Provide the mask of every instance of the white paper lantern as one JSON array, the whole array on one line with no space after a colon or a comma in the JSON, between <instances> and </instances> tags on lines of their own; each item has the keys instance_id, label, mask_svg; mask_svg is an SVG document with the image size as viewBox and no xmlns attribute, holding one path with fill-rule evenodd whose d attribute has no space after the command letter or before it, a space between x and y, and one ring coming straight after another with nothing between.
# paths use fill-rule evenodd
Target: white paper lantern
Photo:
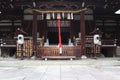
<instances>
[{"instance_id":1,"label":"white paper lantern","mask_svg":"<svg viewBox=\"0 0 120 80\"><path fill-rule=\"evenodd\" d=\"M46 19L50 19L51 17L50 18L50 13L47 13Z\"/></svg>"},{"instance_id":2,"label":"white paper lantern","mask_svg":"<svg viewBox=\"0 0 120 80\"><path fill-rule=\"evenodd\" d=\"M18 44L22 45L24 42L24 36L21 34L19 34L18 37L18 42L17 40Z\"/></svg>"}]
</instances>

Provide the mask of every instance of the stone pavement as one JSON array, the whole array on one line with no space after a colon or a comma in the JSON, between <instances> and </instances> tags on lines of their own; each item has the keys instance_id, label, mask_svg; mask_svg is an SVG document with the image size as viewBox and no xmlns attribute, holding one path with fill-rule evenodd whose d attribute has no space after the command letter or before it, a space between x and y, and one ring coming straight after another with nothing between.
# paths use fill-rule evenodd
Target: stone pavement
<instances>
[{"instance_id":1,"label":"stone pavement","mask_svg":"<svg viewBox=\"0 0 120 80\"><path fill-rule=\"evenodd\" d=\"M75 60L72 61L68 60L50 60L46 61L42 60L22 60L10 58L0 58L0 80L120 80L120 58L107 58L93 59Z\"/></svg>"}]
</instances>

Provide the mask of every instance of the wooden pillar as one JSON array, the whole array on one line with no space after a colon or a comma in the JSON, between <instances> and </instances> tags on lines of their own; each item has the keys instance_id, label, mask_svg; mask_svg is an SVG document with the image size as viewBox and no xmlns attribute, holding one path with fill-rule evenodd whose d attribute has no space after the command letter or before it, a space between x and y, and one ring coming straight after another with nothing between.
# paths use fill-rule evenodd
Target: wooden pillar
<instances>
[{"instance_id":1,"label":"wooden pillar","mask_svg":"<svg viewBox=\"0 0 120 80\"><path fill-rule=\"evenodd\" d=\"M44 19L44 41L46 41L47 37L47 21L48 20Z\"/></svg>"},{"instance_id":2,"label":"wooden pillar","mask_svg":"<svg viewBox=\"0 0 120 80\"><path fill-rule=\"evenodd\" d=\"M81 56L83 55L86 55L86 51L85 42L86 41L85 36L85 23L84 12L81 12L80 19L80 26L81 38L81 43L80 50L81 54L80 52Z\"/></svg>"},{"instance_id":3,"label":"wooden pillar","mask_svg":"<svg viewBox=\"0 0 120 80\"><path fill-rule=\"evenodd\" d=\"M73 30L74 32L73 23L74 21L72 19L70 22L70 38L73 42L73 35L74 37Z\"/></svg>"},{"instance_id":4,"label":"wooden pillar","mask_svg":"<svg viewBox=\"0 0 120 80\"><path fill-rule=\"evenodd\" d=\"M33 53L36 58L37 50L37 14L35 12L33 15L33 25L32 32L33 44Z\"/></svg>"}]
</instances>

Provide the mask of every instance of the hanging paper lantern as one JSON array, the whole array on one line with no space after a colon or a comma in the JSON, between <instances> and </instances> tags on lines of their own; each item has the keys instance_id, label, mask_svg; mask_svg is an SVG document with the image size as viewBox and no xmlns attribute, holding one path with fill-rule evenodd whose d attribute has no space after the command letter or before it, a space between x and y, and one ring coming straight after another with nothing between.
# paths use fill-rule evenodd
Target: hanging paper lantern
<instances>
[{"instance_id":1,"label":"hanging paper lantern","mask_svg":"<svg viewBox=\"0 0 120 80\"><path fill-rule=\"evenodd\" d=\"M65 17L65 13L63 11L62 16L63 20Z\"/></svg>"},{"instance_id":2,"label":"hanging paper lantern","mask_svg":"<svg viewBox=\"0 0 120 80\"><path fill-rule=\"evenodd\" d=\"M74 18L73 17L73 13L71 13L71 17L72 21Z\"/></svg>"},{"instance_id":3,"label":"hanging paper lantern","mask_svg":"<svg viewBox=\"0 0 120 80\"><path fill-rule=\"evenodd\" d=\"M50 19L51 17L50 18L50 13L47 13L46 19Z\"/></svg>"},{"instance_id":4,"label":"hanging paper lantern","mask_svg":"<svg viewBox=\"0 0 120 80\"><path fill-rule=\"evenodd\" d=\"M42 21L44 18L44 14L42 12Z\"/></svg>"},{"instance_id":5,"label":"hanging paper lantern","mask_svg":"<svg viewBox=\"0 0 120 80\"><path fill-rule=\"evenodd\" d=\"M57 19L61 19L61 17L60 13L57 13Z\"/></svg>"},{"instance_id":6,"label":"hanging paper lantern","mask_svg":"<svg viewBox=\"0 0 120 80\"><path fill-rule=\"evenodd\" d=\"M55 13L53 11L52 16L52 18L55 19Z\"/></svg>"},{"instance_id":7,"label":"hanging paper lantern","mask_svg":"<svg viewBox=\"0 0 120 80\"><path fill-rule=\"evenodd\" d=\"M70 14L69 12L67 15L67 19L71 19Z\"/></svg>"}]
</instances>

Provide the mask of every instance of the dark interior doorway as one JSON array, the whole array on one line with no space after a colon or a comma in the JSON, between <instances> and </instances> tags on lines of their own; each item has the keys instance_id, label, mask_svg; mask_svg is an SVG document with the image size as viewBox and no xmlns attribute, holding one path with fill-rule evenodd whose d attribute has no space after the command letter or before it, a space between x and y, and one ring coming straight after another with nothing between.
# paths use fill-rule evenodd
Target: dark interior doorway
<instances>
[{"instance_id":1,"label":"dark interior doorway","mask_svg":"<svg viewBox=\"0 0 120 80\"><path fill-rule=\"evenodd\" d=\"M48 32L47 36L48 36L50 46L52 44L53 45L57 45L58 43L58 33L56 32Z\"/></svg>"},{"instance_id":2,"label":"dark interior doorway","mask_svg":"<svg viewBox=\"0 0 120 80\"><path fill-rule=\"evenodd\" d=\"M58 45L59 42L58 37L58 32L48 32L48 36L47 36L49 40L49 44L52 45ZM63 45L67 45L68 43L68 41L70 37L70 33L68 32L61 32L62 43Z\"/></svg>"},{"instance_id":3,"label":"dark interior doorway","mask_svg":"<svg viewBox=\"0 0 120 80\"><path fill-rule=\"evenodd\" d=\"M114 47L102 47L101 51L104 56L107 57L114 57L116 53L116 48Z\"/></svg>"}]
</instances>

